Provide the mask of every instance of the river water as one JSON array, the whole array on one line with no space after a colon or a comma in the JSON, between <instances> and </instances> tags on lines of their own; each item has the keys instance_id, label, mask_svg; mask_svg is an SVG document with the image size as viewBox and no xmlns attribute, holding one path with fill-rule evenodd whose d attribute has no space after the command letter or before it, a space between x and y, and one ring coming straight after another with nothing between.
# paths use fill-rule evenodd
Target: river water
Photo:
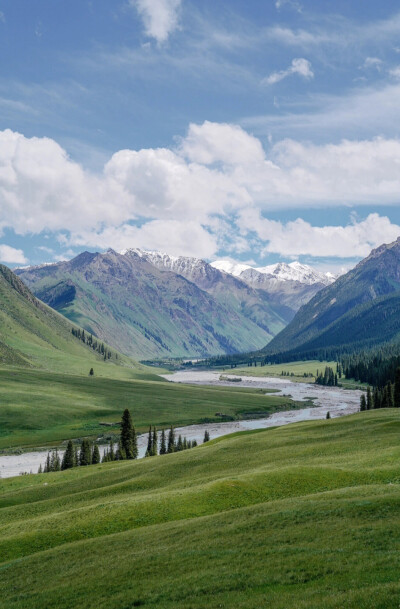
<instances>
[{"instance_id":1,"label":"river water","mask_svg":"<svg viewBox=\"0 0 400 609\"><path fill-rule=\"evenodd\" d=\"M296 383L285 378L267 377L252 377L240 376L242 382L219 381L220 372L206 371L184 370L163 377L170 382L207 385L249 387L268 390L272 389L277 390L276 396L283 395L292 397L296 401L306 401L312 397L315 407L274 413L267 418L229 422L202 424L179 427L175 429L176 437L181 435L189 440L196 440L199 444L203 440L205 429L209 431L211 439L239 431L249 430L279 426L295 422L311 420L324 419L328 410L332 418L354 413L359 410L361 391L346 390L338 388L320 386L308 383ZM19 475L23 473L37 473L40 464L44 464L48 451L25 452L20 455L6 455L0 456L0 477L4 478ZM144 457L147 445L147 434L138 435L139 458ZM105 447L101 445L100 449L101 455Z\"/></svg>"}]
</instances>

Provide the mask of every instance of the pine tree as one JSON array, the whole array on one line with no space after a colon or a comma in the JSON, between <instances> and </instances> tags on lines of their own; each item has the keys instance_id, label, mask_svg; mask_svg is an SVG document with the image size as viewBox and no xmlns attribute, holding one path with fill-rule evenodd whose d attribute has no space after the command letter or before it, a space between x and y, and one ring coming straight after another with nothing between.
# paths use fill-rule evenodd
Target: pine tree
<instances>
[{"instance_id":1,"label":"pine tree","mask_svg":"<svg viewBox=\"0 0 400 609\"><path fill-rule=\"evenodd\" d=\"M94 370L92 367L89 372L89 375L92 376L94 375Z\"/></svg>"},{"instance_id":2,"label":"pine tree","mask_svg":"<svg viewBox=\"0 0 400 609\"><path fill-rule=\"evenodd\" d=\"M396 370L395 376L394 393L394 407L400 408L400 368L399 366Z\"/></svg>"},{"instance_id":3,"label":"pine tree","mask_svg":"<svg viewBox=\"0 0 400 609\"><path fill-rule=\"evenodd\" d=\"M145 456L147 457L152 456L153 448L152 440L153 438L152 433L152 429L150 425L148 435L148 440L146 454Z\"/></svg>"},{"instance_id":4,"label":"pine tree","mask_svg":"<svg viewBox=\"0 0 400 609\"><path fill-rule=\"evenodd\" d=\"M114 445L112 439L110 439L109 449L108 453L109 457L109 461L113 461L115 460L115 456Z\"/></svg>"},{"instance_id":5,"label":"pine tree","mask_svg":"<svg viewBox=\"0 0 400 609\"><path fill-rule=\"evenodd\" d=\"M205 443L209 441L210 439L210 435L208 431L209 430L206 430L204 436L203 443Z\"/></svg>"},{"instance_id":6,"label":"pine tree","mask_svg":"<svg viewBox=\"0 0 400 609\"><path fill-rule=\"evenodd\" d=\"M79 455L78 448L79 447L75 446L74 451L74 467L79 466Z\"/></svg>"},{"instance_id":7,"label":"pine tree","mask_svg":"<svg viewBox=\"0 0 400 609\"><path fill-rule=\"evenodd\" d=\"M157 456L158 454L158 434L156 428L156 427L153 428L152 447L152 456Z\"/></svg>"},{"instance_id":8,"label":"pine tree","mask_svg":"<svg viewBox=\"0 0 400 609\"><path fill-rule=\"evenodd\" d=\"M96 464L100 463L100 452L97 443L95 443L93 447L92 456L92 464Z\"/></svg>"},{"instance_id":9,"label":"pine tree","mask_svg":"<svg viewBox=\"0 0 400 609\"><path fill-rule=\"evenodd\" d=\"M171 426L168 437L167 452L169 453L173 453L175 449L175 434L173 426Z\"/></svg>"},{"instance_id":10,"label":"pine tree","mask_svg":"<svg viewBox=\"0 0 400 609\"><path fill-rule=\"evenodd\" d=\"M389 381L387 384L387 400L388 408L392 408L394 407L393 388L392 383Z\"/></svg>"},{"instance_id":11,"label":"pine tree","mask_svg":"<svg viewBox=\"0 0 400 609\"><path fill-rule=\"evenodd\" d=\"M329 411L328 410L326 414L326 418L327 420L331 419L331 416Z\"/></svg>"},{"instance_id":12,"label":"pine tree","mask_svg":"<svg viewBox=\"0 0 400 609\"><path fill-rule=\"evenodd\" d=\"M91 464L91 449L90 445L89 440L85 439L82 442L79 457L79 462L80 466L87 466Z\"/></svg>"},{"instance_id":13,"label":"pine tree","mask_svg":"<svg viewBox=\"0 0 400 609\"><path fill-rule=\"evenodd\" d=\"M74 449L73 445L72 440L69 440L65 451L63 457L61 467L62 471L63 470L75 467L74 466Z\"/></svg>"},{"instance_id":14,"label":"pine tree","mask_svg":"<svg viewBox=\"0 0 400 609\"><path fill-rule=\"evenodd\" d=\"M128 409L125 409L122 417L121 426L121 436L120 436L122 452L120 451L121 454L125 454L124 458L129 459L133 459L137 458L137 443L135 452L135 444L134 440L136 439L132 422L132 418Z\"/></svg>"},{"instance_id":15,"label":"pine tree","mask_svg":"<svg viewBox=\"0 0 400 609\"><path fill-rule=\"evenodd\" d=\"M178 451L182 451L183 449L183 444L182 437L183 436L179 435L178 440L176 447L177 452Z\"/></svg>"},{"instance_id":16,"label":"pine tree","mask_svg":"<svg viewBox=\"0 0 400 609\"><path fill-rule=\"evenodd\" d=\"M366 398L364 394L362 394L360 400L360 411L365 411L367 408Z\"/></svg>"},{"instance_id":17,"label":"pine tree","mask_svg":"<svg viewBox=\"0 0 400 609\"><path fill-rule=\"evenodd\" d=\"M161 436L160 451L160 455L162 455L166 454L167 451L166 446L166 442L165 431L166 430L162 429Z\"/></svg>"},{"instance_id":18,"label":"pine tree","mask_svg":"<svg viewBox=\"0 0 400 609\"><path fill-rule=\"evenodd\" d=\"M38 474L44 473L43 472L42 464L39 465Z\"/></svg>"}]
</instances>

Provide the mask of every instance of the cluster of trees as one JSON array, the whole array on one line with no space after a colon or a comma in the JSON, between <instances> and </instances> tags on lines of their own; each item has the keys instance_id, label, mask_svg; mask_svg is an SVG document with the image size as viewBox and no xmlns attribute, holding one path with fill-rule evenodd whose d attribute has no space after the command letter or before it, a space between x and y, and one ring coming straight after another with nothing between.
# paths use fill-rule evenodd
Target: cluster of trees
<instances>
[{"instance_id":1,"label":"cluster of trees","mask_svg":"<svg viewBox=\"0 0 400 609\"><path fill-rule=\"evenodd\" d=\"M359 352L342 358L342 366L347 378L353 378L357 381L367 383L372 386L382 388L389 382L395 383L396 372L400 365L400 345L386 345L379 348Z\"/></svg>"},{"instance_id":2,"label":"cluster of trees","mask_svg":"<svg viewBox=\"0 0 400 609\"><path fill-rule=\"evenodd\" d=\"M366 397L364 393L360 399L360 410L363 411L372 409L400 407L400 366L397 370L396 376L394 385L390 380L383 388L379 388L375 387L372 391L368 386Z\"/></svg>"},{"instance_id":3,"label":"cluster of trees","mask_svg":"<svg viewBox=\"0 0 400 609\"><path fill-rule=\"evenodd\" d=\"M317 375L314 383L321 385L326 386L338 386L338 373L334 371L331 367L327 366L324 372L321 371L321 374L317 369Z\"/></svg>"},{"instance_id":4,"label":"cluster of trees","mask_svg":"<svg viewBox=\"0 0 400 609\"><path fill-rule=\"evenodd\" d=\"M74 445L70 439L65 452L61 460L57 449L49 452L44 467L40 465L38 473L59 471L79 466L85 466L105 462L138 458L138 451L137 436L129 410L125 409L121 421L121 430L119 440L115 449L113 440L111 440L101 459L98 443L91 443L86 439L82 440L80 447ZM147 446L146 457L154 456L186 450L197 446L197 440L190 441L180 435L176 440L174 427L169 428L168 437L162 429L160 443L157 429L150 426ZM211 438L207 429L204 435L204 442L208 442Z\"/></svg>"},{"instance_id":5,"label":"cluster of trees","mask_svg":"<svg viewBox=\"0 0 400 609\"><path fill-rule=\"evenodd\" d=\"M92 334L85 333L84 329L74 328L71 329L71 333L78 339L90 347L95 351L104 356L104 360L111 359L112 357L112 352L105 347L104 343L100 343L94 338ZM115 355L116 359L118 359L117 353Z\"/></svg>"},{"instance_id":6,"label":"cluster of trees","mask_svg":"<svg viewBox=\"0 0 400 609\"><path fill-rule=\"evenodd\" d=\"M100 463L100 452L97 443L91 444L88 439L84 439L81 444L80 447L74 446L72 440L69 440L67 447L62 458L60 457L57 449L48 453L44 467L40 465L38 473L46 473L64 470L79 466L85 466Z\"/></svg>"}]
</instances>

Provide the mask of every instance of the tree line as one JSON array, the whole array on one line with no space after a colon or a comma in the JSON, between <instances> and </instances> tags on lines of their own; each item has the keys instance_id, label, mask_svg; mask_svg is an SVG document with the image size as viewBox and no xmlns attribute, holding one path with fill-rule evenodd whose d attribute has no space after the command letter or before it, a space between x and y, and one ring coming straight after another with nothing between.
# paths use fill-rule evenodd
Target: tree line
<instances>
[{"instance_id":1,"label":"tree line","mask_svg":"<svg viewBox=\"0 0 400 609\"><path fill-rule=\"evenodd\" d=\"M111 351L105 346L103 342L99 342L94 338L92 334L87 333L82 329L72 327L71 331L72 335L82 342L90 347L101 355L103 355L104 360L111 359L113 355ZM118 355L116 353L114 358L118 359Z\"/></svg>"},{"instance_id":2,"label":"tree line","mask_svg":"<svg viewBox=\"0 0 400 609\"><path fill-rule=\"evenodd\" d=\"M101 459L98 443L92 443L87 439L83 439L79 448L69 439L65 452L61 458L57 449L49 451L44 466L40 465L38 473L44 473L60 471L80 466L85 466L105 462L138 459L138 452L137 435L129 409L125 409L122 415L120 437L115 448L112 438ZM176 439L175 428L171 425L167 436L163 428L160 439L156 427L150 426L149 430L146 457L178 452L196 447L197 440L188 440L180 435ZM207 442L211 439L207 429L204 435L203 442Z\"/></svg>"}]
</instances>

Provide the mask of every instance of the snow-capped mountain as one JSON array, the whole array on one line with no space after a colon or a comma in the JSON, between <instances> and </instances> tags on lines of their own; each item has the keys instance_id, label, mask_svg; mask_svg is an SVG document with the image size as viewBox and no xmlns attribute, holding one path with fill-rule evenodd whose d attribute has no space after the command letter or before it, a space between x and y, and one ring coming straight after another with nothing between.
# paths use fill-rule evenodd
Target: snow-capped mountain
<instances>
[{"instance_id":1,"label":"snow-capped mountain","mask_svg":"<svg viewBox=\"0 0 400 609\"><path fill-rule=\"evenodd\" d=\"M297 282L307 285L321 284L325 286L331 284L337 278L331 273L322 273L309 266L296 261L291 263L278 263L262 267L252 267L246 264L236 263L226 260L220 260L210 263L213 267L240 278L249 283L255 284L273 280L280 282Z\"/></svg>"}]
</instances>

